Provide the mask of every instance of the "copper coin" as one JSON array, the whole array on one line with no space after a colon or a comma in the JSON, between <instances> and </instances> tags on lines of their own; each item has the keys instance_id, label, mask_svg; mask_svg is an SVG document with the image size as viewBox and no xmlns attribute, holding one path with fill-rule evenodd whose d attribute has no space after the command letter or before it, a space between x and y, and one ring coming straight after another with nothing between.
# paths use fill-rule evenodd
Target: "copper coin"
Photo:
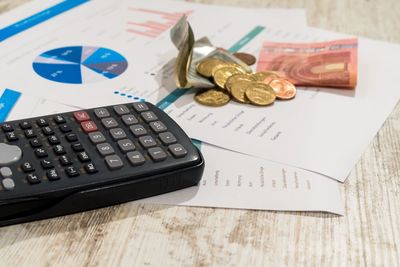
<instances>
[{"instance_id":1,"label":"copper coin","mask_svg":"<svg viewBox=\"0 0 400 267\"><path fill-rule=\"evenodd\" d=\"M269 85L271 81L276 79L280 79L280 76L279 76L275 74L272 74L266 77L265 78L262 82L268 85Z\"/></svg>"},{"instance_id":2,"label":"copper coin","mask_svg":"<svg viewBox=\"0 0 400 267\"><path fill-rule=\"evenodd\" d=\"M294 98L297 92L296 87L290 82L284 79L273 79L269 84L269 85L275 92L278 99L286 100Z\"/></svg>"},{"instance_id":3,"label":"copper coin","mask_svg":"<svg viewBox=\"0 0 400 267\"><path fill-rule=\"evenodd\" d=\"M253 55L246 53L238 52L233 54L235 57L239 59L245 63L249 66L254 65L256 63L256 59Z\"/></svg>"}]
</instances>

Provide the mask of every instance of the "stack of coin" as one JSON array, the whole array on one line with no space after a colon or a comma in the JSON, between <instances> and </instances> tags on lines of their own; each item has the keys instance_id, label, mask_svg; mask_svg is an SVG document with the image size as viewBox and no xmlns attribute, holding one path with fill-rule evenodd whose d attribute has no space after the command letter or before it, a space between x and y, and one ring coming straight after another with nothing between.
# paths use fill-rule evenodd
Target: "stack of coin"
<instances>
[{"instance_id":1,"label":"stack of coin","mask_svg":"<svg viewBox=\"0 0 400 267\"><path fill-rule=\"evenodd\" d=\"M296 87L277 73L273 72L266 72L248 73L239 65L214 58L206 58L200 62L196 67L197 72L204 77L208 78L216 85L215 88L200 90L195 96L195 100L201 104L209 106L222 106L230 102L232 98L239 103L250 104L260 106L266 106L274 103L275 99L288 100L294 98L296 94ZM249 54L241 53L236 56L243 60L246 64L251 65L255 63L255 57Z\"/></svg>"}]
</instances>

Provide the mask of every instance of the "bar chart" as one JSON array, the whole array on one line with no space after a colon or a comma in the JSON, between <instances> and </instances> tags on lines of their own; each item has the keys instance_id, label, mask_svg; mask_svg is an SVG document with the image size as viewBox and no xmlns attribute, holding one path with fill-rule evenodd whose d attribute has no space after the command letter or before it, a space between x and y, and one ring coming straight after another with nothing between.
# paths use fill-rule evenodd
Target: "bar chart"
<instances>
[{"instance_id":1,"label":"bar chart","mask_svg":"<svg viewBox=\"0 0 400 267\"><path fill-rule=\"evenodd\" d=\"M190 10L182 12L167 12L158 10L143 8L136 8L132 7L128 9L132 14L133 20L127 22L128 26L127 31L135 35L144 36L148 38L156 38L173 26L183 15L190 15L193 11Z\"/></svg>"}]
</instances>

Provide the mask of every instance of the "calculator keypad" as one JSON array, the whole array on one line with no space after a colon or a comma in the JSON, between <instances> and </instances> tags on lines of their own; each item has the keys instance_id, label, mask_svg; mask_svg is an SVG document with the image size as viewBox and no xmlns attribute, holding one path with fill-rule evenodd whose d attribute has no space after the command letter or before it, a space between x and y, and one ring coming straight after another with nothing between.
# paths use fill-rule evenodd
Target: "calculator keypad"
<instances>
[{"instance_id":1,"label":"calculator keypad","mask_svg":"<svg viewBox=\"0 0 400 267\"><path fill-rule=\"evenodd\" d=\"M46 192L46 188L54 185L53 189L57 189L57 184L61 184L67 188L87 182L105 181L116 178L111 173L127 172L134 174L137 170L144 173L161 168L172 169L175 164L185 164L184 158L191 154L197 160L199 155L191 148L190 152L186 148L191 147L186 136L184 140L186 145L180 143L180 139L175 131L177 127L169 127L164 118L146 103L139 102L131 104L118 105L43 117L15 122L1 123L0 132L0 200L4 192L17 192L21 190L27 194L35 188L41 192ZM21 151L13 161L4 162L3 147L14 146Z\"/></svg>"}]
</instances>

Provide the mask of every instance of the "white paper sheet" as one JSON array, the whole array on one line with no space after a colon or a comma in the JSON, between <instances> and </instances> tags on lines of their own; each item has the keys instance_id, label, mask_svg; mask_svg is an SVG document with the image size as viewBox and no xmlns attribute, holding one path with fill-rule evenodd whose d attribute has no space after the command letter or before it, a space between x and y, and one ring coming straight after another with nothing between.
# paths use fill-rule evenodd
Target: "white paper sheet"
<instances>
[{"instance_id":1,"label":"white paper sheet","mask_svg":"<svg viewBox=\"0 0 400 267\"><path fill-rule=\"evenodd\" d=\"M323 211L343 215L344 209L339 189L340 183L308 171L275 163L219 148L203 143L199 145L206 162L204 175L199 185L170 193L138 201L142 203L151 203L175 205L231 208L288 211ZM74 108L47 100L25 95L21 95L10 113L7 120L14 120L76 110Z\"/></svg>"},{"instance_id":2,"label":"white paper sheet","mask_svg":"<svg viewBox=\"0 0 400 267\"><path fill-rule=\"evenodd\" d=\"M176 89L173 77L173 65L177 52L169 37L170 24L184 13L189 14L189 18L198 38L205 36L211 38L214 44L228 48L236 43L259 24L277 24L285 26L305 25L304 11L298 10L259 10L212 6L166 1L135 1L131 0L119 1L96 0L85 3L23 32L4 40L0 52L0 68L3 72L0 87L11 87L23 92L30 92L48 99L80 107L91 107L143 99L156 103ZM117 63L128 62L128 68L112 79L105 77L98 71L105 67L100 65L106 61L97 57L95 66L81 62L67 66L66 62L57 61L62 66L51 65L45 68L45 73L40 76L33 70L33 62L43 62L42 54L53 49L72 46L89 47L104 47L121 54L125 59L118 59ZM53 75L65 76L64 80L75 82L80 79L76 84L52 81L41 76L51 77ZM2 26L19 20L8 13L7 19L0 20ZM47 59L55 55L46 55Z\"/></svg>"},{"instance_id":3,"label":"white paper sheet","mask_svg":"<svg viewBox=\"0 0 400 267\"><path fill-rule=\"evenodd\" d=\"M231 208L288 211L323 211L343 215L344 207L340 196L339 183L312 172L259 159L223 149L202 143L201 150L206 160L206 167L202 180L198 186L138 201L142 203L149 203L194 206Z\"/></svg>"},{"instance_id":4,"label":"white paper sheet","mask_svg":"<svg viewBox=\"0 0 400 267\"><path fill-rule=\"evenodd\" d=\"M200 148L206 160L205 173L199 186L193 187L167 194L142 200L139 202L146 203L214 207L273 210L314 211L324 211L343 215L343 204L340 198L339 184L334 181L310 172L274 163L222 149L203 143ZM24 93L20 95L7 119L11 120L75 110L74 108ZM294 14L288 11L287 15Z\"/></svg>"},{"instance_id":5,"label":"white paper sheet","mask_svg":"<svg viewBox=\"0 0 400 267\"><path fill-rule=\"evenodd\" d=\"M271 107L256 107L232 102L224 107L216 108L205 107L191 100L194 95L186 95L180 98L167 109L168 113L177 120L192 137L223 147L275 161L307 169L344 181L364 150L392 110L400 97L398 68L400 68L400 46L393 44L359 38L359 72L357 88L353 91L323 88L299 88L296 98L290 101L277 101ZM243 49L249 51L257 54L263 40L304 42L342 38L343 35L310 28L293 31L277 29L261 34Z\"/></svg>"}]
</instances>

